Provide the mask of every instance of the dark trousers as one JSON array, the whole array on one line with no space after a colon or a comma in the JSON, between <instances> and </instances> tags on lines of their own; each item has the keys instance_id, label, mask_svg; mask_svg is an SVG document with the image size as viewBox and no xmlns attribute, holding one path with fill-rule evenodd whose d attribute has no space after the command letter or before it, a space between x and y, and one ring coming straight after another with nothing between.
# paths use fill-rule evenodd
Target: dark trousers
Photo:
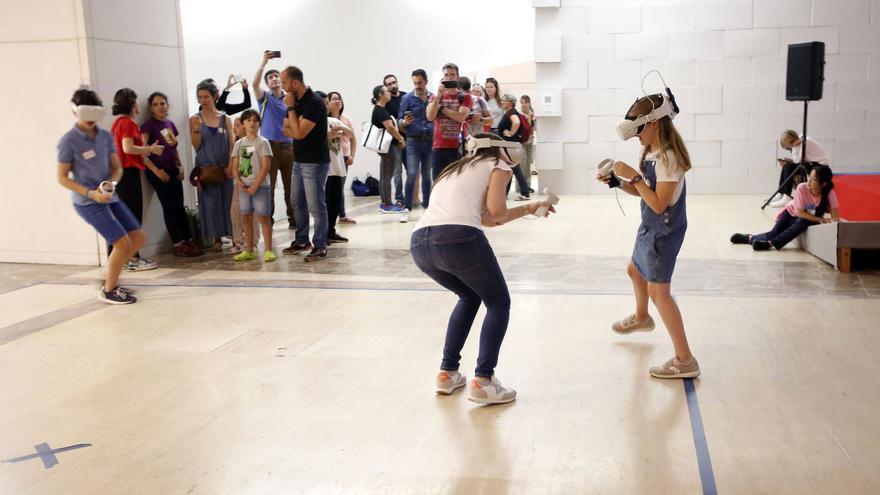
<instances>
[{"instance_id":1,"label":"dark trousers","mask_svg":"<svg viewBox=\"0 0 880 495\"><path fill-rule=\"evenodd\" d=\"M381 204L386 206L393 204L392 195L392 182L394 171L400 164L400 148L393 142L387 153L380 154L380 196Z\"/></svg>"},{"instance_id":2,"label":"dark trousers","mask_svg":"<svg viewBox=\"0 0 880 495\"><path fill-rule=\"evenodd\" d=\"M396 202L403 203L405 199L404 189L402 177L402 171L406 169L407 165L407 150L405 146L399 152L400 156L400 160L396 163L394 173L394 180L393 178L395 193L395 198Z\"/></svg>"},{"instance_id":3,"label":"dark trousers","mask_svg":"<svg viewBox=\"0 0 880 495\"><path fill-rule=\"evenodd\" d=\"M509 193L511 186L512 181L516 179L521 195L527 198L529 197L529 184L526 178L520 165L516 165L512 167L513 177L509 181L507 185L506 191Z\"/></svg>"},{"instance_id":4,"label":"dark trousers","mask_svg":"<svg viewBox=\"0 0 880 495\"><path fill-rule=\"evenodd\" d=\"M280 172L284 194L286 210L289 225L295 226L294 211L291 199L291 181L294 158L292 143L285 143L278 141L270 141L271 148L273 153L270 164L270 187L272 202L272 214L274 219L275 203L275 190L278 178Z\"/></svg>"},{"instance_id":5,"label":"dark trousers","mask_svg":"<svg viewBox=\"0 0 880 495\"><path fill-rule=\"evenodd\" d=\"M431 161L432 169L432 181L450 164L459 159L460 156L459 151L456 147L455 149L434 149L432 155Z\"/></svg>"},{"instance_id":6,"label":"dark trousers","mask_svg":"<svg viewBox=\"0 0 880 495\"><path fill-rule=\"evenodd\" d=\"M174 244L192 239L184 203L182 183L177 177L177 173L166 171L171 178L167 183L162 181L148 169L145 175L155 191L162 206L165 225Z\"/></svg>"},{"instance_id":7,"label":"dark trousers","mask_svg":"<svg viewBox=\"0 0 880 495\"><path fill-rule=\"evenodd\" d=\"M120 199L130 210L141 225L143 226L143 202L141 180L140 170L132 167L130 168L123 168L123 174L116 187L116 193ZM108 244L108 256L112 251L112 244ZM133 257L140 258L140 252L136 252Z\"/></svg>"},{"instance_id":8,"label":"dark trousers","mask_svg":"<svg viewBox=\"0 0 880 495\"><path fill-rule=\"evenodd\" d=\"M510 310L510 298L507 285L496 258L483 232L474 227L458 225L443 225L418 229L411 235L411 253L418 268L439 284L457 295L459 299L449 319L440 369L450 371L458 370L461 357L461 352L481 303L488 308L481 329L479 350L475 375L482 377L491 377L497 364L500 348L508 326Z\"/></svg>"},{"instance_id":9,"label":"dark trousers","mask_svg":"<svg viewBox=\"0 0 880 495\"><path fill-rule=\"evenodd\" d=\"M336 176L328 176L325 187L325 199L327 204L328 222L328 235L332 235L336 234L335 226L339 217L342 203L344 190L343 189L346 177Z\"/></svg>"},{"instance_id":10,"label":"dark trousers","mask_svg":"<svg viewBox=\"0 0 880 495\"><path fill-rule=\"evenodd\" d=\"M342 177L342 188L343 192L340 197L339 215L338 213L339 218L343 218L347 217L345 206L345 202L344 193L347 177ZM350 157L344 157L346 163Z\"/></svg>"},{"instance_id":11,"label":"dark trousers","mask_svg":"<svg viewBox=\"0 0 880 495\"><path fill-rule=\"evenodd\" d=\"M793 216L786 210L783 210L772 229L768 232L751 236L751 242L758 241L770 241L773 246L779 251L787 244L806 231L809 226L817 224L799 217Z\"/></svg>"},{"instance_id":12,"label":"dark trousers","mask_svg":"<svg viewBox=\"0 0 880 495\"><path fill-rule=\"evenodd\" d=\"M797 169L798 165L797 163L786 162L781 168L779 182L779 186L783 186L780 192L789 196L792 197L792 193L795 187L798 183L806 181L806 176L802 175L804 173L792 175ZM816 162L809 162L805 164L805 171L806 175L809 175L813 168L820 164Z\"/></svg>"}]
</instances>

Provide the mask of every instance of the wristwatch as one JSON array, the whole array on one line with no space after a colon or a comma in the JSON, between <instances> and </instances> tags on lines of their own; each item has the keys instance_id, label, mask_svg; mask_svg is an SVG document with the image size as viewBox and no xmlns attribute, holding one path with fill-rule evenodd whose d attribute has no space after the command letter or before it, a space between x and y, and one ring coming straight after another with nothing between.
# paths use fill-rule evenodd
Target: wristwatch
<instances>
[{"instance_id":1,"label":"wristwatch","mask_svg":"<svg viewBox=\"0 0 880 495\"><path fill-rule=\"evenodd\" d=\"M631 179L630 183L631 185L635 185L637 184L643 180L643 176L641 175L637 175Z\"/></svg>"},{"instance_id":2,"label":"wristwatch","mask_svg":"<svg viewBox=\"0 0 880 495\"><path fill-rule=\"evenodd\" d=\"M295 112L295 107L293 106L288 106L287 109L287 113L294 112Z\"/></svg>"}]
</instances>

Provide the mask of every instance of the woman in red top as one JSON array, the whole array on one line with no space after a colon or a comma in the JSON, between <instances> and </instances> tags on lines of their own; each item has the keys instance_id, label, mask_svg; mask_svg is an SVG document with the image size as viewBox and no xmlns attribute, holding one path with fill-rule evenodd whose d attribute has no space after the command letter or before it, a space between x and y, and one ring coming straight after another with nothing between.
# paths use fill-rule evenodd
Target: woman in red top
<instances>
[{"instance_id":1,"label":"woman in red top","mask_svg":"<svg viewBox=\"0 0 880 495\"><path fill-rule=\"evenodd\" d=\"M160 156L165 148L157 142L145 147L141 134L140 127L134 119L140 112L136 93L128 88L122 88L115 93L112 114L120 116L112 123L111 132L122 163L123 174L115 189L119 197L141 224L143 215L143 201L141 189L141 171L147 167L162 180L166 182L171 179L169 175L154 165L146 156L152 153ZM138 251L128 263L127 271L139 271L155 269L158 265L154 262L142 257Z\"/></svg>"}]
</instances>

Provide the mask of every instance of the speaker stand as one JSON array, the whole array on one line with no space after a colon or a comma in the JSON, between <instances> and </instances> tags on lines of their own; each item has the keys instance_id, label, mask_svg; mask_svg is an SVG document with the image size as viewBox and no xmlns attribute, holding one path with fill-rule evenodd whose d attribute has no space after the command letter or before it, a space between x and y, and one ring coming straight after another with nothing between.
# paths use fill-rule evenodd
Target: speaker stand
<instances>
[{"instance_id":1,"label":"speaker stand","mask_svg":"<svg viewBox=\"0 0 880 495\"><path fill-rule=\"evenodd\" d=\"M761 207L762 210L766 208L775 196L780 193L787 183L794 177L799 174L803 174L803 176L807 178L806 155L807 129L808 107L809 101L805 100L804 103L803 130L801 141L801 158L800 162L794 171L785 178L779 186L766 200Z\"/></svg>"}]
</instances>

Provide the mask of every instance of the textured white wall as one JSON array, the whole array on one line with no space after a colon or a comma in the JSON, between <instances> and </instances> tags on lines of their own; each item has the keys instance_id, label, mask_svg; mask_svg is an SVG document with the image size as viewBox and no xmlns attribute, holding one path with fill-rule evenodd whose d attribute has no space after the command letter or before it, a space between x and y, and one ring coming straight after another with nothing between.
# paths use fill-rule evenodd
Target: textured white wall
<instances>
[{"instance_id":1,"label":"textured white wall","mask_svg":"<svg viewBox=\"0 0 880 495\"><path fill-rule=\"evenodd\" d=\"M826 42L826 78L822 101L810 103L808 133L827 147L836 172L880 171L880 154L876 153L880 132L880 0L793 0L673 1L535 0L535 51L537 88L562 89L562 117L543 117L539 134L538 167L546 171L541 179L565 193L607 192L607 188L593 180L593 170L600 159L611 156L631 163L637 158L638 143L620 143L612 126L641 93L641 77L651 69L659 69L674 92L683 112L674 121L687 142L695 168L689 175L689 191L707 193L770 193L778 180L775 139L784 128L801 129L803 104L784 99L787 44L808 41ZM648 82L648 92L660 91L659 80L652 75Z\"/></svg>"},{"instance_id":2,"label":"textured white wall","mask_svg":"<svg viewBox=\"0 0 880 495\"><path fill-rule=\"evenodd\" d=\"M4 110L15 118L0 119L0 133L18 151L0 165L10 183L0 198L4 219L0 235L0 262L64 263L97 265L106 251L103 241L72 209L69 192L56 183L56 142L74 123L69 101L74 90L84 83L97 91L109 110L114 92L121 87L131 87L138 93L143 109L149 92L160 90L168 95L172 105L171 118L180 124L186 122L187 111L183 80L183 65L177 0L157 0L146 3L133 0L30 0L26 2L4 2L0 25L0 66L7 69L0 81ZM147 255L167 248L168 236L162 220L161 208L149 184L144 179L144 225L149 238L142 252ZM100 124L108 130L114 118L108 116ZM189 149L188 137L182 136L181 149ZM183 162L190 164L188 153L182 153Z\"/></svg>"}]
</instances>

